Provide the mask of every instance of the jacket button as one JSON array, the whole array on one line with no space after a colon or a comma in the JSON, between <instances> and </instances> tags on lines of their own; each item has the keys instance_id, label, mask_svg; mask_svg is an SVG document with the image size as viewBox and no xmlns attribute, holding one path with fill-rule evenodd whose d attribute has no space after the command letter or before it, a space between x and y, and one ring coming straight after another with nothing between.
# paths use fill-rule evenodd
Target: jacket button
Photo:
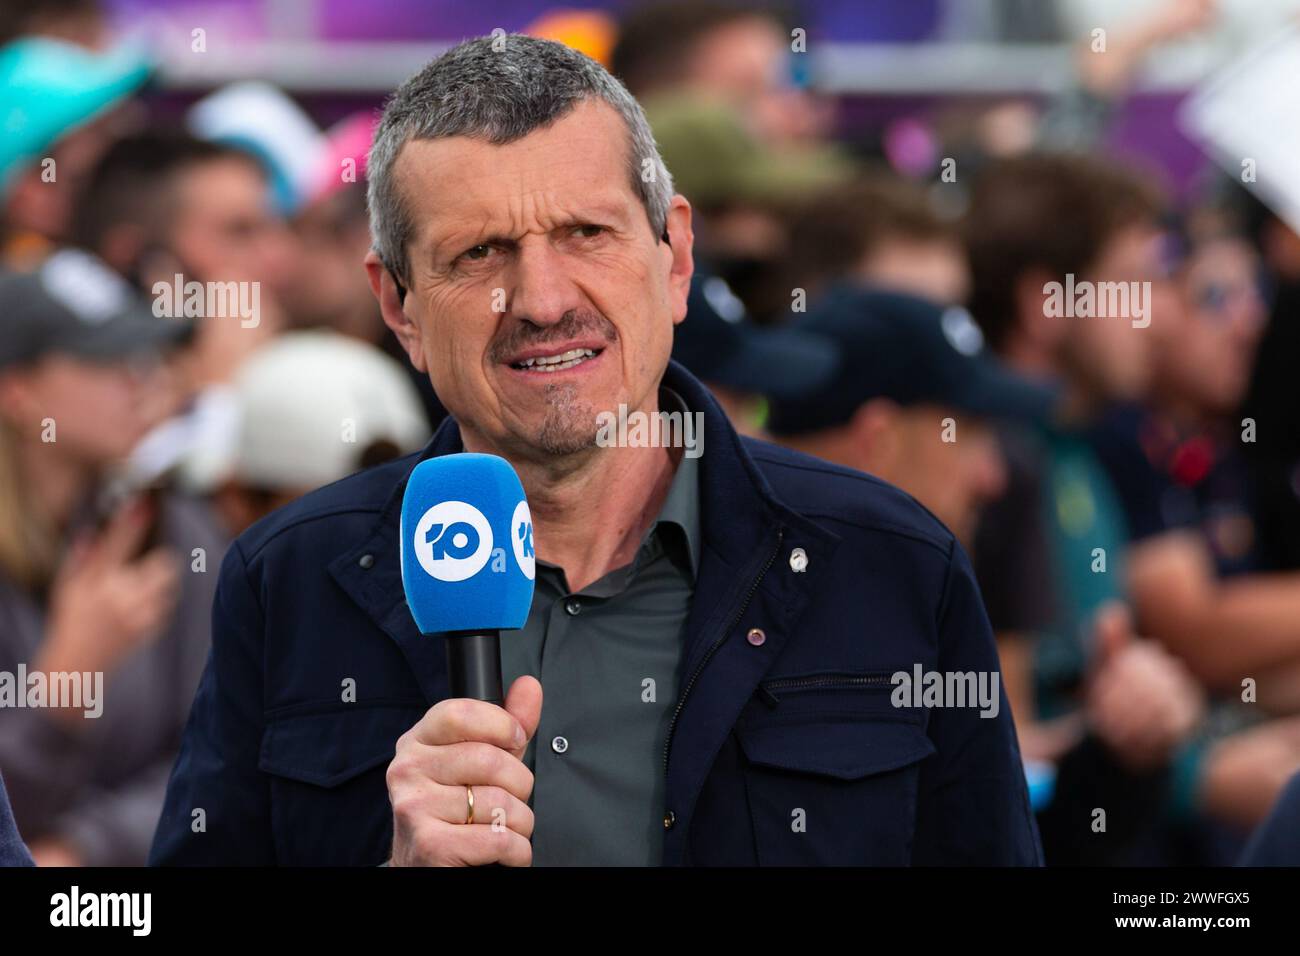
<instances>
[{"instance_id":1,"label":"jacket button","mask_svg":"<svg viewBox=\"0 0 1300 956\"><path fill-rule=\"evenodd\" d=\"M796 547L792 551L790 555L789 561L791 569L796 573L801 573L805 572L808 566L808 558L804 549Z\"/></svg>"},{"instance_id":2,"label":"jacket button","mask_svg":"<svg viewBox=\"0 0 1300 956\"><path fill-rule=\"evenodd\" d=\"M360 557L359 562L359 566L364 569L370 569L374 563L374 555L367 553Z\"/></svg>"},{"instance_id":3,"label":"jacket button","mask_svg":"<svg viewBox=\"0 0 1300 956\"><path fill-rule=\"evenodd\" d=\"M675 823L675 814L672 810L668 810L665 814L663 820L665 830L666 829L671 829Z\"/></svg>"},{"instance_id":4,"label":"jacket button","mask_svg":"<svg viewBox=\"0 0 1300 956\"><path fill-rule=\"evenodd\" d=\"M747 639L750 644L757 647L764 644L766 637L765 633L762 629L754 628L747 633Z\"/></svg>"}]
</instances>

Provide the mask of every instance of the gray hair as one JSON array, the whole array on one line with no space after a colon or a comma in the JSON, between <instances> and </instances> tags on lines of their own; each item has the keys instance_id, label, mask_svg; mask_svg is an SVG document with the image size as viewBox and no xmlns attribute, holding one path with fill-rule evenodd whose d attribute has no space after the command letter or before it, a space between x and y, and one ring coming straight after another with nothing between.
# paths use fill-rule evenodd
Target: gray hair
<instances>
[{"instance_id":1,"label":"gray hair","mask_svg":"<svg viewBox=\"0 0 1300 956\"><path fill-rule=\"evenodd\" d=\"M655 236L663 234L674 187L641 106L622 84L593 59L560 43L514 34L466 40L437 58L398 88L386 105L370 151L367 165L369 218L375 251L387 269L409 286L406 247L414 227L393 175L394 163L407 141L459 136L478 137L498 146L511 143L561 118L586 99L601 99L617 111L627 125L629 142L628 170L633 190L642 202Z\"/></svg>"}]
</instances>

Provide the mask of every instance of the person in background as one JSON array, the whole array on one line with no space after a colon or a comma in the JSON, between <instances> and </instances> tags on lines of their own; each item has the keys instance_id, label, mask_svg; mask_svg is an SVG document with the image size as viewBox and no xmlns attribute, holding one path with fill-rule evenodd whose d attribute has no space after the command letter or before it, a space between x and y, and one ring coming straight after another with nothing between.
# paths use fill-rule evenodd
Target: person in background
<instances>
[{"instance_id":1,"label":"person in background","mask_svg":"<svg viewBox=\"0 0 1300 956\"><path fill-rule=\"evenodd\" d=\"M136 467L151 473L172 472L181 486L197 494L210 493L224 451L232 442L236 422L229 385L242 362L286 326L283 303L298 261L292 237L271 204L269 183L259 162L247 152L178 132L151 130L125 137L110 148L90 176L79 202L77 241L126 278L165 315L177 311L176 287L231 290L222 300L211 299L214 310L225 314L201 316L193 342L170 358L175 388L172 413L135 450ZM208 311L209 296L204 294L201 310Z\"/></svg>"},{"instance_id":2,"label":"person in background","mask_svg":"<svg viewBox=\"0 0 1300 956\"><path fill-rule=\"evenodd\" d=\"M829 103L810 94L797 76L791 34L775 7L704 0L660 0L633 7L620 19L618 37L611 55L611 69L640 100L666 95L684 95L709 101L735 112L751 135L769 148L803 147L827 137L833 117Z\"/></svg>"},{"instance_id":3,"label":"person in background","mask_svg":"<svg viewBox=\"0 0 1300 956\"><path fill-rule=\"evenodd\" d=\"M21 37L0 47L0 114L5 117L4 135L0 139L0 265L10 268L30 268L70 236L81 183L105 150L134 123L130 98L147 80L152 69L137 51L126 49L95 52L69 42L45 37Z\"/></svg>"},{"instance_id":4,"label":"person in background","mask_svg":"<svg viewBox=\"0 0 1300 956\"><path fill-rule=\"evenodd\" d=\"M257 352L240 368L232 384L239 425L230 463L214 494L214 502L232 538L275 509L312 490L421 447L432 435L416 392L403 368L376 348L337 333L319 330L287 332Z\"/></svg>"},{"instance_id":5,"label":"person in background","mask_svg":"<svg viewBox=\"0 0 1300 956\"><path fill-rule=\"evenodd\" d=\"M78 201L79 214L74 237L77 244L93 253L157 303L161 293L173 307L171 292L179 275L182 282L256 283L259 314L248 319L241 315L203 316L215 321L200 323L187 377L197 388L227 382L243 359L284 325L283 294L296 263L292 241L284 222L272 209L267 178L256 159L240 150L173 131L147 130L116 141L92 170Z\"/></svg>"},{"instance_id":6,"label":"person in background","mask_svg":"<svg viewBox=\"0 0 1300 956\"><path fill-rule=\"evenodd\" d=\"M924 187L883 169L871 171L847 184L831 187L813 196L791 216L789 251L783 262L784 288L803 287L812 300L830 283L842 279L878 288L916 295L946 305L963 305L969 293L969 267L962 237L956 224L940 215Z\"/></svg>"},{"instance_id":7,"label":"person in background","mask_svg":"<svg viewBox=\"0 0 1300 956\"><path fill-rule=\"evenodd\" d=\"M791 254L789 237L790 219L800 204L818 191L849 181L855 167L845 157L831 149L793 151L772 147L753 135L735 109L725 104L683 95L666 95L647 101L645 109L665 162L682 194L688 198L695 212L697 252L705 269L725 280L759 323L789 315L793 304L791 290L772 280L783 273L781 262Z\"/></svg>"},{"instance_id":8,"label":"person in background","mask_svg":"<svg viewBox=\"0 0 1300 956\"><path fill-rule=\"evenodd\" d=\"M1128 543L1128 530L1119 494L1090 443L1090 431L1116 403L1143 400L1151 384L1157 325L1178 310L1177 289L1169 276L1162 196L1147 180L1115 164L1079 156L1036 154L993 163L975 182L969 214L973 312L995 350L1020 374L1059 384L1063 392L1058 417L1044 428L1011 435L1011 491L985 513L976 545L976 564L1005 659L1020 661L1012 670L1032 678L1017 692L1029 736L1059 754L1069 737L1053 731L1067 721L1087 687L1087 675L1117 646L1149 646L1139 635L1156 639L1204 684L1208 674L1168 625L1168 614L1195 610L1222 629L1213 638L1221 647L1259 640L1264 617L1219 601L1175 564L1154 565ZM1260 736L1230 733L1213 708L1164 765L1126 757L1128 738L1059 771L1058 795L1040 818L1046 852L1060 862L1168 862L1169 855L1190 854L1197 862L1224 858L1219 833L1202 831L1204 814L1235 828L1257 824L1300 759L1293 732L1276 721L1261 725ZM1106 283L1121 283L1132 295L1120 315L1051 305L1052 282L1080 289L1106 290ZM1111 834L1111 841L1092 840L1088 807L1124 805L1126 818L1159 823ZM1113 694L1105 709L1114 715L1140 698ZM1040 569L1031 588L1019 574L1027 560ZM1151 601L1157 593L1169 602L1164 615L1151 615ZM1168 695L1144 695L1147 701L1163 708Z\"/></svg>"},{"instance_id":9,"label":"person in background","mask_svg":"<svg viewBox=\"0 0 1300 956\"><path fill-rule=\"evenodd\" d=\"M385 325L363 269L357 267L372 246L366 201L366 165L376 119L369 111L346 118L325 133L324 144L300 209L290 221L298 247L299 267L294 270L285 296L294 328L328 328L381 348L396 360L416 389L432 429L447 415L427 379L408 363L396 338Z\"/></svg>"},{"instance_id":10,"label":"person in background","mask_svg":"<svg viewBox=\"0 0 1300 956\"><path fill-rule=\"evenodd\" d=\"M692 276L685 321L674 329L672 356L703 381L721 405L738 432L760 437L766 421L769 397L791 399L822 389L837 369L839 357L832 340L813 333L785 326L762 326L754 323L745 307L722 278L697 269Z\"/></svg>"},{"instance_id":11,"label":"person in background","mask_svg":"<svg viewBox=\"0 0 1300 956\"><path fill-rule=\"evenodd\" d=\"M187 333L187 323L157 319L118 276L80 251L66 250L50 256L36 273L0 277L0 671L99 675L82 690L99 698L94 705L0 709L0 763L16 818L38 864L143 865L170 769L207 652L216 566L225 545L201 505L173 495L117 485L115 470L167 409L167 389L159 382L167 368L158 357Z\"/></svg>"},{"instance_id":12,"label":"person in background","mask_svg":"<svg viewBox=\"0 0 1300 956\"><path fill-rule=\"evenodd\" d=\"M861 288L847 282L836 285L791 329L821 335L834 342L841 356L835 376L820 387L788 400L773 399L768 430L777 441L803 452L877 476L916 497L968 547L982 506L1002 493L1007 476L992 421L1005 417L1034 419L1050 412L1051 392L1014 377L988 355L979 329L964 308L944 308L914 296Z\"/></svg>"}]
</instances>

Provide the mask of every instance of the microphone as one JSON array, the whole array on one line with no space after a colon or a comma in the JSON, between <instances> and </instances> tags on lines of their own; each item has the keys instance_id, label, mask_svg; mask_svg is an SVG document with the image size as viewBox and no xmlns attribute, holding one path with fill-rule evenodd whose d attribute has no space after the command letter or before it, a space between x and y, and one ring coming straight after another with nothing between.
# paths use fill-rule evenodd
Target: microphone
<instances>
[{"instance_id":1,"label":"microphone","mask_svg":"<svg viewBox=\"0 0 1300 956\"><path fill-rule=\"evenodd\" d=\"M535 562L531 517L520 480L510 463L496 455L462 453L427 459L413 469L404 492L400 523L402 580L407 602L420 633L441 634L446 638L451 695L504 704L498 631L523 628L531 606L534 588Z\"/></svg>"}]
</instances>

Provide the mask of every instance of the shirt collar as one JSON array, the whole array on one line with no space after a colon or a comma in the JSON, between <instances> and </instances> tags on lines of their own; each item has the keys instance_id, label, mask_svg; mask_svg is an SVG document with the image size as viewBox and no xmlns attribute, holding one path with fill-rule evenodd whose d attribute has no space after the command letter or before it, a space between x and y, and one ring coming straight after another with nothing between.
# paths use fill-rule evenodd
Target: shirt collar
<instances>
[{"instance_id":1,"label":"shirt collar","mask_svg":"<svg viewBox=\"0 0 1300 956\"><path fill-rule=\"evenodd\" d=\"M651 531L656 531L664 524L676 525L682 532L685 542L685 555L692 578L697 575L700 549L699 490L698 461L684 451L679 462L667 495ZM661 404L663 411L678 412L685 416L691 414L683 398L668 386L661 386L661 395L664 400Z\"/></svg>"}]
</instances>

